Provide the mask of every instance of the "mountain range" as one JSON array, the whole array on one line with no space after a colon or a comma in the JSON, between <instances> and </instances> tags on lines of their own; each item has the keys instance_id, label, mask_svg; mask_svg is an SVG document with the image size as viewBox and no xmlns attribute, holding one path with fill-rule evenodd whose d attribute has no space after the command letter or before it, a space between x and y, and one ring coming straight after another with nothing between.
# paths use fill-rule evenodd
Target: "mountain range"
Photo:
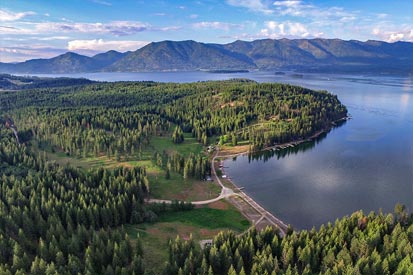
<instances>
[{"instance_id":1,"label":"mountain range","mask_svg":"<svg viewBox=\"0 0 413 275\"><path fill-rule=\"evenodd\" d=\"M135 51L122 53L113 50L90 57L70 52L48 59L34 59L19 63L0 63L0 73L26 73L31 74L51 73L119 72L161 71L230 70L293 70L307 72L341 72L404 73L413 73L413 43L407 42L400 42L390 43L379 41L370 41L363 42L355 40L325 39L269 39L250 41L237 41L227 44L217 44L203 43L190 40L186 41L171 41L153 42Z\"/></svg>"}]
</instances>

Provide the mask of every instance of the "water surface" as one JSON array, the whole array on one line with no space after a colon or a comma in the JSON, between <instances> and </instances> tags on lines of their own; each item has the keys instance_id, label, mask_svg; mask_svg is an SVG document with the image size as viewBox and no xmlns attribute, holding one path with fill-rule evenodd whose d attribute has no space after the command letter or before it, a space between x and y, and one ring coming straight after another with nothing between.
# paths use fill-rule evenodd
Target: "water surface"
<instances>
[{"instance_id":1,"label":"water surface","mask_svg":"<svg viewBox=\"0 0 413 275\"><path fill-rule=\"evenodd\" d=\"M101 81L127 81L148 80L162 82L186 82L227 79L232 78L247 78L262 82L279 82L295 84L318 90L327 90L338 95L340 100L346 105L353 119L334 129L314 144L304 144L299 152L294 153L282 152L278 155L253 160L247 156L242 156L226 161L226 173L254 199L275 215L296 228L309 228L323 224L362 209L365 213L382 210L386 212L392 212L396 203L405 204L411 211L413 203L413 90L411 77L329 75L325 74L305 74L297 76L290 72L285 75L276 75L272 72L259 72L228 74L215 74L203 72L165 72L161 73L106 73L61 75L59 76L84 77Z\"/></svg>"},{"instance_id":2,"label":"water surface","mask_svg":"<svg viewBox=\"0 0 413 275\"><path fill-rule=\"evenodd\" d=\"M323 224L361 209L366 213L376 211L392 212L396 203L405 204L411 211L413 198L413 91L410 78L372 77L357 77L333 76L327 77L311 75L291 82L315 89L326 89L338 95L340 100L346 105L353 118L342 126L334 129L323 139L303 152L294 153L268 159L252 160L246 156L239 157L235 160L226 161L227 172L239 186L243 186L249 195L278 217L297 228L309 228Z\"/></svg>"}]
</instances>

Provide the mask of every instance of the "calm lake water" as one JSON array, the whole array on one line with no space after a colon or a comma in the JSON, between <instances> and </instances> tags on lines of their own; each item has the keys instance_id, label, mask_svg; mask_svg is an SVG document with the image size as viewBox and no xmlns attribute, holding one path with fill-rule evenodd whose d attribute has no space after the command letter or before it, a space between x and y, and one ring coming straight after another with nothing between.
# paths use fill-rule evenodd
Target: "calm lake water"
<instances>
[{"instance_id":1,"label":"calm lake water","mask_svg":"<svg viewBox=\"0 0 413 275\"><path fill-rule=\"evenodd\" d=\"M240 156L225 162L226 173L253 198L276 216L298 229L316 227L361 209L366 213L376 211L392 212L396 203L405 204L411 212L413 205L413 86L411 77L358 76L313 74L295 75L291 73L284 75L276 75L272 72L260 72L229 74L216 74L201 72L167 72L163 73L110 73L76 74L64 75L72 77L84 77L95 80L106 81L149 80L163 82L187 82L236 78L247 78L262 82L279 82L295 84L318 90L327 90L338 95L340 100L348 107L349 112L353 118L341 126L334 129L314 143L302 144L297 152L285 151L273 156L261 156L256 159L246 156Z\"/></svg>"}]
</instances>

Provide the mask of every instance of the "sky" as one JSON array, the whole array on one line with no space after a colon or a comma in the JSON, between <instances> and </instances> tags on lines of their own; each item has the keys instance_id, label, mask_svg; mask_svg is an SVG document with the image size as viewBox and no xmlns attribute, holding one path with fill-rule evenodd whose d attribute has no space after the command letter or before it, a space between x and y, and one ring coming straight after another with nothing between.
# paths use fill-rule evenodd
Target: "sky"
<instances>
[{"instance_id":1,"label":"sky","mask_svg":"<svg viewBox=\"0 0 413 275\"><path fill-rule=\"evenodd\" d=\"M191 1L177 0L171 1L147 0L0 0L0 62L19 62L35 58L49 58L69 51L90 56L110 50L124 51L133 51L151 42L167 40L192 40L208 43L229 43L239 39L248 41L257 39L304 38L337 38L345 40L380 40L389 42L404 41L413 41L413 0L312 0L207 0Z\"/></svg>"}]
</instances>

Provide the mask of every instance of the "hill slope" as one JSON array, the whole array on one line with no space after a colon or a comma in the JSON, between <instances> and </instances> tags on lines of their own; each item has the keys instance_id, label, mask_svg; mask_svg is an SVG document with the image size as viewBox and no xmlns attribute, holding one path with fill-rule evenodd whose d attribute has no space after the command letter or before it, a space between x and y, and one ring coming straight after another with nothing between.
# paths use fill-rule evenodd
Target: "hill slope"
<instances>
[{"instance_id":1,"label":"hill slope","mask_svg":"<svg viewBox=\"0 0 413 275\"><path fill-rule=\"evenodd\" d=\"M69 73L92 72L99 71L103 68L111 64L124 56L126 54L114 51L110 51L105 53L100 54L90 57L85 56L71 52L66 53L50 59L34 59L19 63L14 64L0 63L0 72L17 73Z\"/></svg>"},{"instance_id":2,"label":"hill slope","mask_svg":"<svg viewBox=\"0 0 413 275\"><path fill-rule=\"evenodd\" d=\"M110 71L153 71L176 70L219 69L251 69L256 67L253 61L245 55L228 51L222 47L218 47L214 45L206 44L193 41L183 41L179 42L169 41L152 43L136 51L129 54L123 58L116 62L106 69Z\"/></svg>"},{"instance_id":3,"label":"hill slope","mask_svg":"<svg viewBox=\"0 0 413 275\"><path fill-rule=\"evenodd\" d=\"M68 53L49 59L35 59L16 64L0 63L0 72L15 73L69 73L107 71L179 71L202 70L227 70L254 69L267 70L278 69L319 72L347 72L356 73L365 72L388 73L401 73L405 74L413 72L413 43L407 42L388 43L379 41L369 41L363 42L354 40L346 41L338 39L297 39L293 40L285 39L276 40L270 39L250 41L237 41L227 44L208 44L192 41L169 41L155 42L133 52L120 53L112 51L88 57L73 53Z\"/></svg>"},{"instance_id":4,"label":"hill slope","mask_svg":"<svg viewBox=\"0 0 413 275\"><path fill-rule=\"evenodd\" d=\"M249 42L237 41L221 46L230 51L245 55L251 58L260 69L291 68L302 70L354 71L365 71L400 72L412 72L413 68L411 64L413 60L413 43L403 42L389 43L378 41L371 41L363 42L354 40L348 41L337 39L300 39L294 40L284 39L278 40L266 39Z\"/></svg>"}]
</instances>

